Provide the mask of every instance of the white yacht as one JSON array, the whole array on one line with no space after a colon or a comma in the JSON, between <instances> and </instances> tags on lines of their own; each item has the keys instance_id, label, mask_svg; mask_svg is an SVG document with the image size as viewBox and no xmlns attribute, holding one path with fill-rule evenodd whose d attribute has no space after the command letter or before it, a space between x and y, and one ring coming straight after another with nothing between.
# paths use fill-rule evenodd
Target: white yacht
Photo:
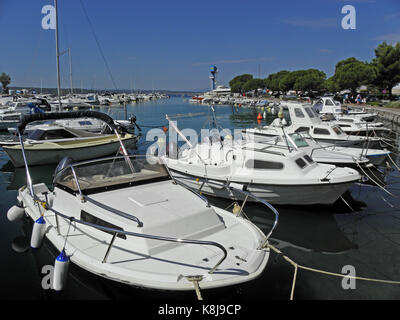
<instances>
[{"instance_id":1,"label":"white yacht","mask_svg":"<svg viewBox=\"0 0 400 320\"><path fill-rule=\"evenodd\" d=\"M227 139L213 141L213 139L194 146L187 142L190 147L179 152L171 152L163 158L172 175L193 189L214 196L226 198L232 198L236 197L225 187L232 186L251 192L256 196L273 204L309 205L314 204L332 204L355 182L360 179L359 173L355 170L348 168L340 168L333 165L319 164L312 159L306 152L275 143L270 143L277 138L273 136L267 143ZM170 121L174 129L178 130Z\"/></svg>"}]
</instances>

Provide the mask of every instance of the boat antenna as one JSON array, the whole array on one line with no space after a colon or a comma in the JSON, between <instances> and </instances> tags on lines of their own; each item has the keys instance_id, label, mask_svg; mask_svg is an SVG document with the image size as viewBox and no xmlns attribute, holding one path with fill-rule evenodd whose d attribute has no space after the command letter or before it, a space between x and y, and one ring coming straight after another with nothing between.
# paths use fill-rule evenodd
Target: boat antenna
<instances>
[{"instance_id":1,"label":"boat antenna","mask_svg":"<svg viewBox=\"0 0 400 320\"><path fill-rule=\"evenodd\" d=\"M61 88L60 79L60 74L59 55L59 43L58 24L58 17L57 0L54 0L55 7L55 11L56 31L55 30L56 37L56 51L57 71L57 88L58 96L59 108L59 112L63 111L62 110L61 101L61 91L60 86Z\"/></svg>"}]
</instances>

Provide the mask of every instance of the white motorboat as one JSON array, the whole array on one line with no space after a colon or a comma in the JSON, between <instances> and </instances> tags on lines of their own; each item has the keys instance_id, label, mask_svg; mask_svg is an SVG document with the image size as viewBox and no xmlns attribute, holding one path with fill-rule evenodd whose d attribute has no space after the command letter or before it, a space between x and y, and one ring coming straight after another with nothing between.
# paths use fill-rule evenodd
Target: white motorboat
<instances>
[{"instance_id":1,"label":"white motorboat","mask_svg":"<svg viewBox=\"0 0 400 320\"><path fill-rule=\"evenodd\" d=\"M87 118L82 118L78 119L66 119L50 120L43 122L39 124L28 124L25 129L25 134L28 134L36 130L40 129L49 128L53 128L66 127L71 129L80 130L97 133L99 133L104 129L105 123L99 119ZM16 134L18 128L9 128L8 131L13 134Z\"/></svg>"},{"instance_id":2,"label":"white motorboat","mask_svg":"<svg viewBox=\"0 0 400 320\"><path fill-rule=\"evenodd\" d=\"M101 120L111 129L111 133L91 133L83 130L79 130L57 125L52 126L47 125L41 126L31 132L26 138L24 142L20 141L2 141L1 145L4 151L8 156L15 167L22 167L24 164L24 152L28 157L28 164L33 165L56 164L65 157L69 156L78 161L102 157L117 153L120 150L119 141L122 140L131 145L135 143L137 138L134 134L130 134L126 130L118 131L113 119L106 114L92 111L78 112L38 114L23 117L17 128L17 131L22 140L22 133L28 124L35 121L41 121L74 118L83 118L87 117Z\"/></svg>"},{"instance_id":3,"label":"white motorboat","mask_svg":"<svg viewBox=\"0 0 400 320\"><path fill-rule=\"evenodd\" d=\"M35 107L31 101L10 101L5 106L0 109L0 114L13 114L18 113L23 115L30 114L32 113L32 109L35 108Z\"/></svg>"},{"instance_id":4,"label":"white motorboat","mask_svg":"<svg viewBox=\"0 0 400 320\"><path fill-rule=\"evenodd\" d=\"M290 149L305 151L315 162L326 164L331 164L336 166L345 167L356 168L361 165L365 165L369 163L369 161L363 153L363 149L357 148L351 148L339 147L335 150L334 147L326 146L325 147L319 144L306 133L294 133L290 134L286 134L276 137L276 139L272 139L263 142L264 144L279 145L285 146Z\"/></svg>"},{"instance_id":5,"label":"white motorboat","mask_svg":"<svg viewBox=\"0 0 400 320\"><path fill-rule=\"evenodd\" d=\"M193 290L198 283L199 289L210 289L235 285L255 279L263 272L269 259L268 238L277 224L278 212L270 205L262 201L276 216L271 230L267 236L250 221L219 208L210 206L206 199L187 189L178 182L171 179L166 168L160 162L125 156L75 163L65 158L56 169L52 191L43 183L32 185L27 163L25 163L28 185L18 191L19 204L29 218L45 224L45 230L38 234L34 226L30 245L38 247L45 236L61 253L59 257L103 278L137 287L173 291ZM54 275L54 286L57 291L65 287L65 281L56 281L61 278L55 268ZM10 216L19 209L12 208Z\"/></svg>"},{"instance_id":6,"label":"white motorboat","mask_svg":"<svg viewBox=\"0 0 400 320\"><path fill-rule=\"evenodd\" d=\"M102 121L98 119L92 118L74 118L72 119L65 119L51 120L43 122L39 124L28 124L25 129L25 135L26 135L38 129L60 127L64 127L72 129L81 130L96 133L100 133L104 130L107 125ZM136 123L136 118L133 114L129 120L114 120L114 125L123 127L129 132L134 131L136 126L140 130L141 130ZM9 132L15 135L17 131L16 126L11 127L7 127ZM19 120L17 120L18 125ZM1 120L1 114L0 117Z\"/></svg>"},{"instance_id":7,"label":"white motorboat","mask_svg":"<svg viewBox=\"0 0 400 320\"><path fill-rule=\"evenodd\" d=\"M303 150L308 153L313 160L319 163L333 164L334 165L344 167L359 168L360 165L367 165L370 163L377 166L381 165L388 157L391 153L390 151L377 149L363 148L355 148L344 146L339 146L331 144L319 143L312 138L308 133L303 132L281 135L275 143L283 145L289 145L289 147Z\"/></svg>"},{"instance_id":8,"label":"white motorboat","mask_svg":"<svg viewBox=\"0 0 400 320\"><path fill-rule=\"evenodd\" d=\"M368 113L364 110L356 110L352 108L347 106L343 106L339 101L335 101L332 97L322 97L316 101L313 107L318 113L323 114L334 114L338 121L342 117L349 118L347 117L352 117L359 120L371 122L374 121L377 116L377 113Z\"/></svg>"},{"instance_id":9,"label":"white motorboat","mask_svg":"<svg viewBox=\"0 0 400 320\"><path fill-rule=\"evenodd\" d=\"M5 114L0 114L0 131L6 131L10 128L15 128L18 124L19 123L21 118L21 114L19 113L7 113Z\"/></svg>"},{"instance_id":10,"label":"white motorboat","mask_svg":"<svg viewBox=\"0 0 400 320\"><path fill-rule=\"evenodd\" d=\"M275 121L271 125L258 128L245 129L242 133L254 135L255 138L259 137L262 141L266 137L280 135L284 132L289 133L308 132L316 141L333 144L339 144L348 146L369 147L373 147L382 140L378 137L371 137L348 135L341 129L339 125L323 122L312 108L312 104L306 104L291 102L282 102L281 107L288 110L290 118L290 125L275 124Z\"/></svg>"},{"instance_id":11,"label":"white motorboat","mask_svg":"<svg viewBox=\"0 0 400 320\"><path fill-rule=\"evenodd\" d=\"M209 195L226 198L236 197L225 187L234 186L252 193L256 196L273 204L309 205L314 204L332 204L355 182L360 179L360 174L355 170L348 168L340 168L333 165L319 164L312 159L306 152L277 144L248 141L226 139L213 142L205 142L194 146L187 141L190 148L178 152L170 152L168 156L164 157L166 164L174 177L183 182L191 188ZM170 122L174 129L179 132L175 125ZM269 140L276 140L275 136Z\"/></svg>"},{"instance_id":12,"label":"white motorboat","mask_svg":"<svg viewBox=\"0 0 400 320\"><path fill-rule=\"evenodd\" d=\"M329 123L339 125L344 132L350 135L367 136L377 136L381 137L381 136L390 134L391 130L387 128L383 127L383 123L371 122L363 121L355 117L349 116L344 116L336 118L333 114L325 114L321 116L321 120L331 122Z\"/></svg>"}]
</instances>

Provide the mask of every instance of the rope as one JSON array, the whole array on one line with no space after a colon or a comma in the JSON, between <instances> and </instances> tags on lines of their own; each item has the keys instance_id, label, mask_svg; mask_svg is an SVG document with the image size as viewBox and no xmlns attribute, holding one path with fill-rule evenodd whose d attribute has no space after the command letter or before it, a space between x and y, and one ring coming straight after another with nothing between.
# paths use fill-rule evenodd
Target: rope
<instances>
[{"instance_id":1,"label":"rope","mask_svg":"<svg viewBox=\"0 0 400 320\"><path fill-rule=\"evenodd\" d=\"M391 157L389 153L388 155L387 155L390 160L396 168L396 169L400 171L400 168L396 163Z\"/></svg>"},{"instance_id":2,"label":"rope","mask_svg":"<svg viewBox=\"0 0 400 320\"><path fill-rule=\"evenodd\" d=\"M187 280L193 283L197 298L200 301L204 300L203 299L201 295L201 293L199 283L203 278L202 276L186 276Z\"/></svg>"},{"instance_id":3,"label":"rope","mask_svg":"<svg viewBox=\"0 0 400 320\"><path fill-rule=\"evenodd\" d=\"M63 247L63 248L62 252L63 250L65 253L65 248L68 236L69 236L69 233L72 222L72 219L70 219L70 222L68 228L67 235L66 235Z\"/></svg>"},{"instance_id":4,"label":"rope","mask_svg":"<svg viewBox=\"0 0 400 320\"><path fill-rule=\"evenodd\" d=\"M384 140L380 139L382 140L379 141L387 145L388 146L389 146L395 149L398 147L394 145L389 143Z\"/></svg>"},{"instance_id":5,"label":"rope","mask_svg":"<svg viewBox=\"0 0 400 320\"><path fill-rule=\"evenodd\" d=\"M361 170L364 174L366 176L380 188L387 193L392 196L396 198L398 197L394 195L382 186L368 175L363 169L357 161L357 165Z\"/></svg>"},{"instance_id":6,"label":"rope","mask_svg":"<svg viewBox=\"0 0 400 320\"><path fill-rule=\"evenodd\" d=\"M339 277L344 278L351 278L351 279L367 281L374 282L389 284L393 284L400 285L400 281L385 280L379 279L370 278L354 276L341 274L317 269L301 265L295 262L287 256L283 255L281 251L272 245L268 243L265 245L276 253L280 255L289 263L294 267L294 274L292 282L292 286L290 296L290 300L293 300L295 287L297 278L297 273L298 269L301 269L322 274Z\"/></svg>"},{"instance_id":7,"label":"rope","mask_svg":"<svg viewBox=\"0 0 400 320\"><path fill-rule=\"evenodd\" d=\"M340 198L350 209L352 212L356 212L348 203L343 197L341 194Z\"/></svg>"}]
</instances>

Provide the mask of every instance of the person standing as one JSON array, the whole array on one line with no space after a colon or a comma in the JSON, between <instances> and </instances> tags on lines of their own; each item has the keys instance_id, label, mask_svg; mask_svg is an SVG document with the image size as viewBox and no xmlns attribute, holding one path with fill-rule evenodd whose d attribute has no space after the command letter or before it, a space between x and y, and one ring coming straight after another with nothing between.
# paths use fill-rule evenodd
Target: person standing
<instances>
[{"instance_id":1,"label":"person standing","mask_svg":"<svg viewBox=\"0 0 400 320\"><path fill-rule=\"evenodd\" d=\"M358 104L362 103L361 102L361 96L359 93L356 98L357 105Z\"/></svg>"}]
</instances>

